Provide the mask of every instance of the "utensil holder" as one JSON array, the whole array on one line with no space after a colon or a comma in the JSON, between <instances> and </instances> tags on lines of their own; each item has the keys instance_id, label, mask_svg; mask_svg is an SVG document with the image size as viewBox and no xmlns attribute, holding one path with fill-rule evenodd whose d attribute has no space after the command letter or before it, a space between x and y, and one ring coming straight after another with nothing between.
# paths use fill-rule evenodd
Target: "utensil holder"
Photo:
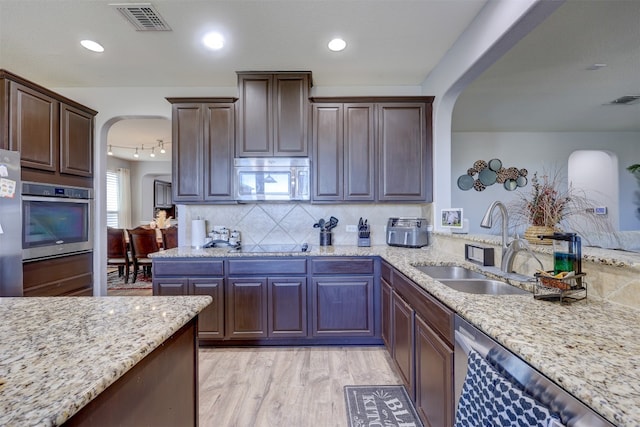
<instances>
[{"instance_id":1,"label":"utensil holder","mask_svg":"<svg viewBox=\"0 0 640 427\"><path fill-rule=\"evenodd\" d=\"M332 244L332 232L328 231L320 231L319 242L320 246L331 246Z\"/></svg>"}]
</instances>

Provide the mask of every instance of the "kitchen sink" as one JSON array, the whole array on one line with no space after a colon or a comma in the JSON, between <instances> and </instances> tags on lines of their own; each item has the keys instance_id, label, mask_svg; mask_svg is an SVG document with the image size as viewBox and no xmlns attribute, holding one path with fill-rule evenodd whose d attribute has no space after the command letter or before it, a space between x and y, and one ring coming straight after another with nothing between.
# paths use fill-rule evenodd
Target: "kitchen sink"
<instances>
[{"instance_id":1,"label":"kitchen sink","mask_svg":"<svg viewBox=\"0 0 640 427\"><path fill-rule=\"evenodd\" d=\"M529 292L501 281L485 278L483 279L438 279L439 282L457 291L474 294L499 295L520 295L529 294Z\"/></svg>"},{"instance_id":2,"label":"kitchen sink","mask_svg":"<svg viewBox=\"0 0 640 427\"><path fill-rule=\"evenodd\" d=\"M486 276L477 272L460 266L444 265L416 265L415 268L437 280L446 279L486 279Z\"/></svg>"}]
</instances>

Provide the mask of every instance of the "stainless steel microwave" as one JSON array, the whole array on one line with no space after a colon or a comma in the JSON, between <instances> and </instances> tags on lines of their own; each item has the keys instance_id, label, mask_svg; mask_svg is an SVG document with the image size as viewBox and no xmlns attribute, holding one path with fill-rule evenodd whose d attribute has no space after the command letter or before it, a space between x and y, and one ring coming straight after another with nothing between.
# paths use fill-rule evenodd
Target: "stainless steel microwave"
<instances>
[{"instance_id":1,"label":"stainless steel microwave","mask_svg":"<svg viewBox=\"0 0 640 427\"><path fill-rule=\"evenodd\" d=\"M242 201L303 201L310 200L310 162L308 158L287 158L272 157L268 158L234 158L234 194L235 200Z\"/></svg>"}]
</instances>

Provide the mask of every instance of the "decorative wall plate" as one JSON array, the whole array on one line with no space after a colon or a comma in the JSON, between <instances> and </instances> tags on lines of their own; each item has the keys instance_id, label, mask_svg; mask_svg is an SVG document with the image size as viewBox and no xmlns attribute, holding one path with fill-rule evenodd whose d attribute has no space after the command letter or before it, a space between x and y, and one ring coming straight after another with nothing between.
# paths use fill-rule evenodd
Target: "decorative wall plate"
<instances>
[{"instance_id":1,"label":"decorative wall plate","mask_svg":"<svg viewBox=\"0 0 640 427\"><path fill-rule=\"evenodd\" d=\"M502 163L500 159L494 158L495 159L491 159L488 163L488 167L493 171L498 172L502 167Z\"/></svg>"},{"instance_id":2,"label":"decorative wall plate","mask_svg":"<svg viewBox=\"0 0 640 427\"><path fill-rule=\"evenodd\" d=\"M467 174L468 175L462 175L458 178L457 183L458 187L462 190L467 191L465 190L470 190L474 185L474 178L471 176Z\"/></svg>"}]
</instances>

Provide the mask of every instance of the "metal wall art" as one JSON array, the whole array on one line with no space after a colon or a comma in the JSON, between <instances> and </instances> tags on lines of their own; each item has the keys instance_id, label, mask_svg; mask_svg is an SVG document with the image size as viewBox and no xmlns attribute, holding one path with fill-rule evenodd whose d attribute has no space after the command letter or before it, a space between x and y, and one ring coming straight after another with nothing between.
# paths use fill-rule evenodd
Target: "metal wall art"
<instances>
[{"instance_id":1,"label":"metal wall art","mask_svg":"<svg viewBox=\"0 0 640 427\"><path fill-rule=\"evenodd\" d=\"M519 169L515 167L504 168L501 159L494 158L488 161L480 160L475 161L472 167L468 169L466 174L460 176L457 181L458 187L462 190L466 191L472 188L478 191L483 191L486 187L497 183L502 184L505 189L509 191L513 191L517 188L526 186L528 182L527 177L528 172L527 169Z\"/></svg>"}]
</instances>

